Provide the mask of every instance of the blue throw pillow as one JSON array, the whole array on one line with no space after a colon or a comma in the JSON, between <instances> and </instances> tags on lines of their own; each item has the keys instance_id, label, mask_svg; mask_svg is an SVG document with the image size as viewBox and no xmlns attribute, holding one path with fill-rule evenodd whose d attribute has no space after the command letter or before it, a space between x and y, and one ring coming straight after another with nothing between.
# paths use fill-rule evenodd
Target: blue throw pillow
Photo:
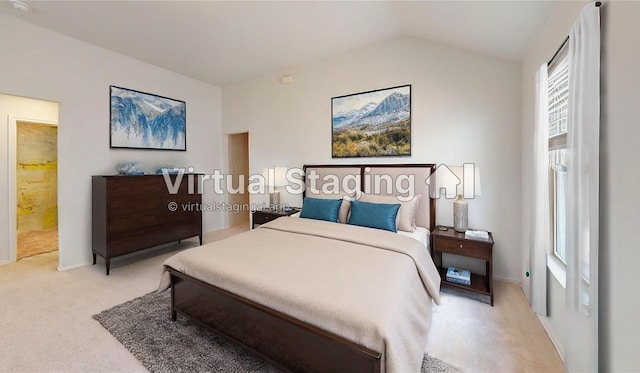
<instances>
[{"instance_id":1,"label":"blue throw pillow","mask_svg":"<svg viewBox=\"0 0 640 373\"><path fill-rule=\"evenodd\" d=\"M305 197L303 203L302 210L300 214L300 218L306 218L334 222L338 221L339 210L343 200L342 198L338 199L322 199Z\"/></svg>"},{"instance_id":2,"label":"blue throw pillow","mask_svg":"<svg viewBox=\"0 0 640 373\"><path fill-rule=\"evenodd\" d=\"M374 228L397 232L396 227L396 217L401 205L399 204L386 204L363 202L355 200L351 202L351 213L348 224Z\"/></svg>"}]
</instances>

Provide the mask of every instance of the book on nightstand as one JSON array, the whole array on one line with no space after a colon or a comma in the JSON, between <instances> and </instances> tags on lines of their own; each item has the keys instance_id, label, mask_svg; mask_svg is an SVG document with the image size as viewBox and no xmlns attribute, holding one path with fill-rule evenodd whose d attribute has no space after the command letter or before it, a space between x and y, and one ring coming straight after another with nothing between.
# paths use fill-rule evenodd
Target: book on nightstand
<instances>
[{"instance_id":1,"label":"book on nightstand","mask_svg":"<svg viewBox=\"0 0 640 373\"><path fill-rule=\"evenodd\" d=\"M453 267L448 267L446 277L447 281L461 284L466 285L470 285L471 283L470 275L470 271L464 269L460 269Z\"/></svg>"},{"instance_id":2,"label":"book on nightstand","mask_svg":"<svg viewBox=\"0 0 640 373\"><path fill-rule=\"evenodd\" d=\"M479 230L467 230L465 233L465 238L468 239L483 240L487 241L489 239L489 235L487 231Z\"/></svg>"}]
</instances>

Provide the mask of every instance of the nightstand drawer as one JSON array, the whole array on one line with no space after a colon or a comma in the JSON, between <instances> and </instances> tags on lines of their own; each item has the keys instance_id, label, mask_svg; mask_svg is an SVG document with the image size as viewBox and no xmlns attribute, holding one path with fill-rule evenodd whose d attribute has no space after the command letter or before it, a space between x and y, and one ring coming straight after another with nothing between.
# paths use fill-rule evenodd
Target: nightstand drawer
<instances>
[{"instance_id":1,"label":"nightstand drawer","mask_svg":"<svg viewBox=\"0 0 640 373\"><path fill-rule=\"evenodd\" d=\"M264 224L268 222L276 219L282 216L280 215L274 215L266 213L254 213L253 216L253 224Z\"/></svg>"},{"instance_id":2,"label":"nightstand drawer","mask_svg":"<svg viewBox=\"0 0 640 373\"><path fill-rule=\"evenodd\" d=\"M273 209L265 210L256 210L252 212L252 227L266 223L276 219L280 217L290 216L295 214L299 212L301 208L293 208L278 210Z\"/></svg>"},{"instance_id":3,"label":"nightstand drawer","mask_svg":"<svg viewBox=\"0 0 640 373\"><path fill-rule=\"evenodd\" d=\"M437 251L443 251L448 253L473 257L481 259L488 260L491 258L491 244L478 241L466 240L460 240L437 237L436 236L434 246Z\"/></svg>"}]
</instances>

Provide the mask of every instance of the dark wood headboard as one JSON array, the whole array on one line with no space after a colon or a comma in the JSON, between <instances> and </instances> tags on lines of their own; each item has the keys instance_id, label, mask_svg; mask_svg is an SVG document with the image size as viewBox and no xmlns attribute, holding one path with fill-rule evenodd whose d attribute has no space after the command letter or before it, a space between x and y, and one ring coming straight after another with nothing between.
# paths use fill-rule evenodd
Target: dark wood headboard
<instances>
[{"instance_id":1,"label":"dark wood headboard","mask_svg":"<svg viewBox=\"0 0 640 373\"><path fill-rule=\"evenodd\" d=\"M436 202L431 196L426 180L435 170L435 164L335 164L331 165L305 165L303 168L305 173L304 180L308 187L308 176L314 171L319 177L317 186L318 188L323 184L322 179L324 175L334 175L341 179L345 177L351 181L357 178L359 185L349 185L349 188L356 188L365 193L371 193L372 183L376 178L380 179L382 175L387 175L393 180L392 184L392 193L388 193L384 190L379 191L381 195L396 195L400 194L395 187L397 177L402 176L405 181L407 177L413 178L413 191L410 191L415 195L422 195L421 201L416 216L416 224L427 228L431 231L435 230L436 212ZM340 192L345 192L345 190L340 190ZM385 190L387 185L384 184Z\"/></svg>"}]
</instances>

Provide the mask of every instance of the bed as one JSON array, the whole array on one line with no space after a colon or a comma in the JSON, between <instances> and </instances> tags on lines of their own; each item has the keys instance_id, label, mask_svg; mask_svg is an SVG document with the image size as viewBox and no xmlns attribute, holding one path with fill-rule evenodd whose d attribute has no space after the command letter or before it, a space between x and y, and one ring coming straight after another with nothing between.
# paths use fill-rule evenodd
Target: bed
<instances>
[{"instance_id":1,"label":"bed","mask_svg":"<svg viewBox=\"0 0 640 373\"><path fill-rule=\"evenodd\" d=\"M180 252L166 261L160 289L171 288L171 316L174 321L179 313L188 317L271 362L276 367L288 371L331 372L396 372L415 371L420 369L430 321L432 302L439 302L440 277L429 255L428 235L425 231L402 235L377 229L301 218L280 218L251 231L221 241ZM361 192L372 194L374 175L415 175L412 193L419 192L426 197L418 206L415 216L415 225L433 229L435 210L434 203L428 196L425 180L433 170L433 165L322 165L305 167L306 194L309 194L310 175L360 175L357 187ZM398 184L377 193L394 195L409 191L405 186ZM322 182L314 187L323 189Z\"/></svg>"}]
</instances>

